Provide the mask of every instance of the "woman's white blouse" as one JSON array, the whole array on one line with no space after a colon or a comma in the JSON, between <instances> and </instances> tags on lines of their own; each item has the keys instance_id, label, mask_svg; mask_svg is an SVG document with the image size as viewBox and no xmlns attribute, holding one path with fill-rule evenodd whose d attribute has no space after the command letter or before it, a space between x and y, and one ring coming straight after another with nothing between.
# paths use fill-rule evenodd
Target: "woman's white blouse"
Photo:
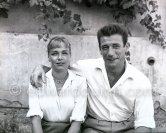
<instances>
[{"instance_id":1,"label":"woman's white blouse","mask_svg":"<svg viewBox=\"0 0 166 133\"><path fill-rule=\"evenodd\" d=\"M68 69L69 75L69 76L61 90L58 96L57 90L52 76L52 70L50 70L50 71L46 73L46 82L45 84L43 83L42 87L37 89L35 88L31 85L29 85L29 110L27 114L27 117L38 115L42 118L43 118L48 121L57 122L82 121L84 121L85 113L86 115L87 97L87 88L86 79L75 74L69 70Z\"/></svg>"}]
</instances>

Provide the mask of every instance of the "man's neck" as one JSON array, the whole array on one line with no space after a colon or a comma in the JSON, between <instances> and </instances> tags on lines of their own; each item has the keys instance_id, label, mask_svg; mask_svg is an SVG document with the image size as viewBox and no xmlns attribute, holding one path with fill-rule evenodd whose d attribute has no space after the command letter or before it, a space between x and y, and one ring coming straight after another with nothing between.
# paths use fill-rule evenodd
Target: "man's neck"
<instances>
[{"instance_id":1,"label":"man's neck","mask_svg":"<svg viewBox=\"0 0 166 133\"><path fill-rule=\"evenodd\" d=\"M124 64L117 67L115 68L113 67L109 68L111 67L106 67L107 74L110 86L112 88L120 78L123 74L125 70L125 62Z\"/></svg>"},{"instance_id":2,"label":"man's neck","mask_svg":"<svg viewBox=\"0 0 166 133\"><path fill-rule=\"evenodd\" d=\"M116 79L117 80L122 76L125 70L125 68L126 62L124 61L125 62L117 67L107 67L106 65L106 69L108 77L111 77Z\"/></svg>"}]
</instances>

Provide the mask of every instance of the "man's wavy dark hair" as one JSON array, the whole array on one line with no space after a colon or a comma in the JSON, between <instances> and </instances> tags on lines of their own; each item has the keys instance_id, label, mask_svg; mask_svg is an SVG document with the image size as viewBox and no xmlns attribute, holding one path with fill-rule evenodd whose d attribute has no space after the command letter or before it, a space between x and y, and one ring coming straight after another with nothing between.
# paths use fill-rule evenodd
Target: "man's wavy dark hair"
<instances>
[{"instance_id":1,"label":"man's wavy dark hair","mask_svg":"<svg viewBox=\"0 0 166 133\"><path fill-rule=\"evenodd\" d=\"M108 25L107 25L98 30L97 35L99 46L100 51L101 49L101 42L100 41L101 37L108 36L108 37L115 34L118 34L122 36L124 46L125 46L128 40L128 31L123 25L117 24L110 24Z\"/></svg>"}]
</instances>

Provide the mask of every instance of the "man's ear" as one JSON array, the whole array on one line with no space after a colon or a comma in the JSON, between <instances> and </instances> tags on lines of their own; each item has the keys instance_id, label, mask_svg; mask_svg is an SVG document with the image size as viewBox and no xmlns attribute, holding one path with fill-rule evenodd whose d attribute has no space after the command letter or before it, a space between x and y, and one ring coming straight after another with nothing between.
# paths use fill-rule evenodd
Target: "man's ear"
<instances>
[{"instance_id":1,"label":"man's ear","mask_svg":"<svg viewBox=\"0 0 166 133\"><path fill-rule=\"evenodd\" d=\"M125 46L127 52L129 50L130 44L128 41Z\"/></svg>"},{"instance_id":2,"label":"man's ear","mask_svg":"<svg viewBox=\"0 0 166 133\"><path fill-rule=\"evenodd\" d=\"M125 55L127 60L130 61L130 50L129 52L130 43L128 41L125 46Z\"/></svg>"}]
</instances>

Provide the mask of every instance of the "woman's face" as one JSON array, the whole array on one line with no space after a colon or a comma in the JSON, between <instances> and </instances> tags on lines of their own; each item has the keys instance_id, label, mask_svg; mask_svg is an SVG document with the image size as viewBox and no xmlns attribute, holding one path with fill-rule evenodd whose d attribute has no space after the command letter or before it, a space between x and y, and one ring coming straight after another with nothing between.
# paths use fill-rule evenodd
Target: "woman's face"
<instances>
[{"instance_id":1,"label":"woman's face","mask_svg":"<svg viewBox=\"0 0 166 133\"><path fill-rule=\"evenodd\" d=\"M51 61L52 69L55 69L53 70L59 72L62 71L67 70L70 64L71 55L70 54L69 46L66 44L62 42L52 42L54 43L52 48L50 50L48 56L50 63Z\"/></svg>"}]
</instances>

